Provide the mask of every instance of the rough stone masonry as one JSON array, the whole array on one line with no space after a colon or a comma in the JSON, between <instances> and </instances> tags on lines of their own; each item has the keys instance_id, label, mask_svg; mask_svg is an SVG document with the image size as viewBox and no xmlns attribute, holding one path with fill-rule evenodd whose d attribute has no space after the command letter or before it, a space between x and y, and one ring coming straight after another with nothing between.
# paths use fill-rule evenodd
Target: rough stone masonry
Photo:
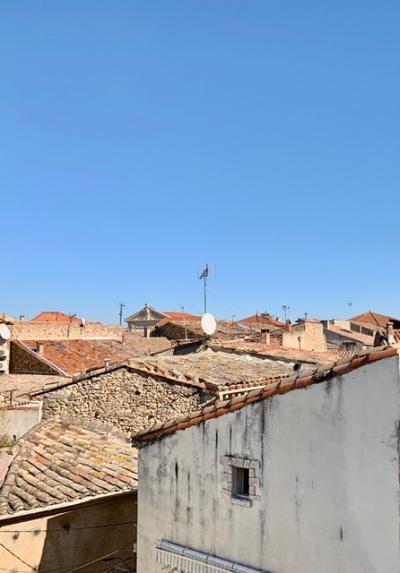
<instances>
[{"instance_id":1,"label":"rough stone masonry","mask_svg":"<svg viewBox=\"0 0 400 573\"><path fill-rule=\"evenodd\" d=\"M126 367L121 368L76 382L57 390L49 391L44 395L43 414L44 420L56 415L102 421L127 433L135 433L152 425L157 422L165 422L177 416L196 410L203 399L201 390L191 386L163 380L157 377L138 373Z\"/></svg>"}]
</instances>

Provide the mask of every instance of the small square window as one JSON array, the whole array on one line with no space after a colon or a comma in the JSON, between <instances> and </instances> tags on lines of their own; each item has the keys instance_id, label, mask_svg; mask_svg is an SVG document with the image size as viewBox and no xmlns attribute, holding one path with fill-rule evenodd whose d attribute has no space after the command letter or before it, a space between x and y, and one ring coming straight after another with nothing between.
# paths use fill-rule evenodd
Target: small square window
<instances>
[{"instance_id":1,"label":"small square window","mask_svg":"<svg viewBox=\"0 0 400 573\"><path fill-rule=\"evenodd\" d=\"M249 491L249 469L247 468L232 466L232 495L237 496L248 497L250 492Z\"/></svg>"}]
</instances>

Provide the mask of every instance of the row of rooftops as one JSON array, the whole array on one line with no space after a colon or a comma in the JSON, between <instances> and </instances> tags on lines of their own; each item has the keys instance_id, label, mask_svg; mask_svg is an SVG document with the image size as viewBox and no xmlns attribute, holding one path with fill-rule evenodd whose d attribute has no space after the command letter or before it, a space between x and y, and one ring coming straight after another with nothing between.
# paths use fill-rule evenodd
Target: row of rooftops
<instances>
[{"instance_id":1,"label":"row of rooftops","mask_svg":"<svg viewBox=\"0 0 400 573\"><path fill-rule=\"evenodd\" d=\"M126 318L126 322L133 322L137 318L141 318L163 320L195 322L200 321L201 316L185 312L167 311L159 311L147 304L143 308ZM83 318L79 318L74 314L69 314L59 311L42 311L28 322L42 324L78 324L82 322ZM352 322L385 328L389 322L393 323L395 329L400 329L400 318L384 315L370 310L366 312L350 318ZM278 317L274 318L271 314L266 312L262 313L258 313L238 320L239 324L260 326L267 325L279 327L284 324ZM5 313L0 313L0 320L11 324L18 321L17 319ZM88 321L94 324L101 324L97 321ZM25 319L22 315L19 319Z\"/></svg>"},{"instance_id":2,"label":"row of rooftops","mask_svg":"<svg viewBox=\"0 0 400 573\"><path fill-rule=\"evenodd\" d=\"M0 453L0 524L17 516L23 516L60 506L106 496L135 492L137 488L137 452L124 436L95 422L54 418L36 425L13 447ZM266 380L258 387L249 388L246 392L207 404L196 412L192 412L165 423L159 423L135 435L132 442L136 447L173 433L230 413L265 399L313 385L377 361L396 356L399 350L389 347L361 352L357 355L336 360L328 365L316 364L309 368Z\"/></svg>"},{"instance_id":3,"label":"row of rooftops","mask_svg":"<svg viewBox=\"0 0 400 573\"><path fill-rule=\"evenodd\" d=\"M17 341L10 342L31 357L46 365L54 368L54 374L19 374L1 376L0 391L16 389L20 398L25 401L31 396L39 400L44 393L121 368L127 368L145 376L158 377L172 383L188 385L213 395L215 399L200 410L140 432L135 438L135 443L139 445L202 422L237 410L257 401L323 381L362 366L398 354L395 348L380 348L340 356L333 352L317 352L284 347L280 345L238 338L226 340L218 338L186 345L182 355L182 345L172 346L148 355L121 341L103 340ZM137 455L125 438L92 423L52 419L38 425L13 447L6 459L0 459L0 519L17 513L91 497L135 490L137 486ZM386 328L383 314L365 317L373 321L378 329Z\"/></svg>"}]
</instances>

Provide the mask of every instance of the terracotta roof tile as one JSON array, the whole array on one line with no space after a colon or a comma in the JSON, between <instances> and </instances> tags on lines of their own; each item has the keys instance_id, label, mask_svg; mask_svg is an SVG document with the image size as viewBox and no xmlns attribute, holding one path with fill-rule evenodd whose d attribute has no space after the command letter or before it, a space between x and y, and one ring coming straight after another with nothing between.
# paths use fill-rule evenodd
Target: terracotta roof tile
<instances>
[{"instance_id":1,"label":"terracotta roof tile","mask_svg":"<svg viewBox=\"0 0 400 573\"><path fill-rule=\"evenodd\" d=\"M133 345L123 343L117 340L85 339L74 340L47 341L41 342L42 348L42 353L37 355L39 359L42 357L60 369L68 375L73 375L84 370L103 366L107 360L111 363L119 362L133 358L142 355L141 351L135 349ZM24 344L32 350L36 348L38 341L19 341L20 344Z\"/></svg>"},{"instance_id":2,"label":"terracotta roof tile","mask_svg":"<svg viewBox=\"0 0 400 573\"><path fill-rule=\"evenodd\" d=\"M81 319L58 311L43 311L38 315L31 319L31 322L38 323L55 323L62 324L81 323Z\"/></svg>"},{"instance_id":3,"label":"terracotta roof tile","mask_svg":"<svg viewBox=\"0 0 400 573\"><path fill-rule=\"evenodd\" d=\"M334 362L337 358L336 353L330 352L321 352L302 350L286 347L279 344L266 344L244 340L236 339L227 341L212 341L210 347L216 350L225 350L240 354L245 354L278 360L296 362L315 364L328 364Z\"/></svg>"},{"instance_id":4,"label":"terracotta roof tile","mask_svg":"<svg viewBox=\"0 0 400 573\"><path fill-rule=\"evenodd\" d=\"M353 322L370 325L374 325L385 328L389 322L399 323L400 319L396 318L370 311L351 318L351 322Z\"/></svg>"},{"instance_id":5,"label":"terracotta roof tile","mask_svg":"<svg viewBox=\"0 0 400 573\"><path fill-rule=\"evenodd\" d=\"M83 425L58 419L52 419L36 426L17 443L15 456L9 467L0 492L0 517L11 515L18 511L47 507L61 503L67 503L79 499L107 493L137 489L137 453L122 436L101 430L88 422Z\"/></svg>"},{"instance_id":6,"label":"terracotta roof tile","mask_svg":"<svg viewBox=\"0 0 400 573\"><path fill-rule=\"evenodd\" d=\"M191 413L185 421L174 420L142 431L134 436L133 442L137 445L153 440L200 423L206 420L218 417L244 407L249 404L262 400L274 395L281 394L327 380L335 376L349 372L357 368L381 359L398 355L398 349L391 347L382 347L356 354L346 362L341 361L322 368L316 369L312 372L305 372L265 384L263 388L254 390L237 397L228 400L218 401L201 411Z\"/></svg>"},{"instance_id":7,"label":"terracotta roof tile","mask_svg":"<svg viewBox=\"0 0 400 573\"><path fill-rule=\"evenodd\" d=\"M276 327L283 326L283 324L279 319L275 319L271 316L267 314L256 314L240 320L238 322L239 324L243 324L247 326L254 327L258 329L269 326L274 326Z\"/></svg>"},{"instance_id":8,"label":"terracotta roof tile","mask_svg":"<svg viewBox=\"0 0 400 573\"><path fill-rule=\"evenodd\" d=\"M201 320L201 316L194 315L189 313L179 312L162 311L163 314L171 321L187 321L200 322Z\"/></svg>"}]
</instances>

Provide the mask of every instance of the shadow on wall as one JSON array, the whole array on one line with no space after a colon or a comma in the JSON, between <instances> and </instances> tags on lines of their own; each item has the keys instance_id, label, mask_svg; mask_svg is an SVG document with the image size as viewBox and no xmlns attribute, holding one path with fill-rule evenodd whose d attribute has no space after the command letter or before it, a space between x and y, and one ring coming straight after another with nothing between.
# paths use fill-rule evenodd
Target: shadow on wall
<instances>
[{"instance_id":1,"label":"shadow on wall","mask_svg":"<svg viewBox=\"0 0 400 573\"><path fill-rule=\"evenodd\" d=\"M46 536L43 545L42 555L37 573L56 570L65 571L79 569L79 573L100 572L106 571L111 573L115 571L136 572L136 555L133 550L136 545L136 522L137 508L136 493L120 499L104 500L90 506L80 507L48 519Z\"/></svg>"}]
</instances>

